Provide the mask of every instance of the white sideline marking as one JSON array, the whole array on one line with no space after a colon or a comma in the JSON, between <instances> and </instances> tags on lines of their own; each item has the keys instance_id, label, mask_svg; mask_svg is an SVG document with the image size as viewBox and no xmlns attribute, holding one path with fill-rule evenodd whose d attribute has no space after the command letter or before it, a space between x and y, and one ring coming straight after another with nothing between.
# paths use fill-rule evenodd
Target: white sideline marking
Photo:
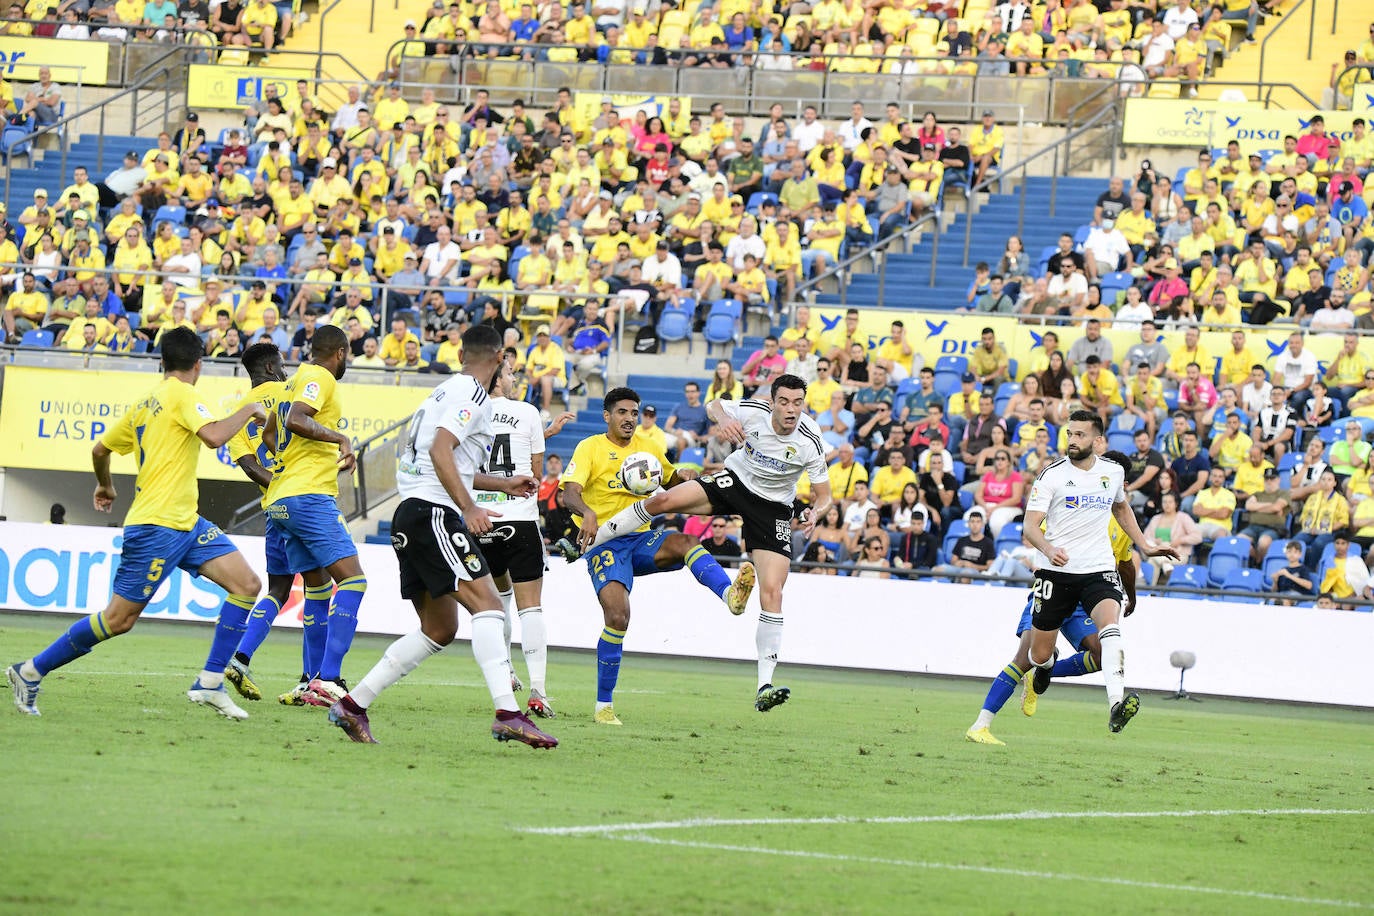
<instances>
[{"instance_id":1,"label":"white sideline marking","mask_svg":"<svg viewBox=\"0 0 1374 916\"><path fill-rule=\"evenodd\" d=\"M135 671L127 670L95 670L84 668L77 668L69 673L76 675L180 678L195 680L196 672ZM486 687L485 682L448 680L407 680L411 683L417 683L422 686L439 687ZM666 691L617 687L617 693L624 693L642 695L662 695Z\"/></svg>"},{"instance_id":2,"label":"white sideline marking","mask_svg":"<svg viewBox=\"0 0 1374 916\"><path fill-rule=\"evenodd\" d=\"M1365 902L1305 897L1267 892L1127 879L1105 876L1048 872L967 864L885 858L672 839L650 835L644 831L748 826L861 825L1026 821L1083 818L1137 819L1251 816L1374 816L1374 809L1334 809L1294 808L1290 809L1217 809L1129 812L1078 812L1030 811L987 814L959 814L916 816L715 819L709 818L651 822L555 827L517 827L520 833L563 837L586 836L647 844L799 858L1064 881L1074 881L1153 890L1223 896L1352 909L1372 909L1374 905Z\"/></svg>"},{"instance_id":3,"label":"white sideline marking","mask_svg":"<svg viewBox=\"0 0 1374 916\"><path fill-rule=\"evenodd\" d=\"M1290 809L1212 809L1169 811L1123 812L1080 812L1030 811L987 814L959 814L916 816L858 817L839 816L808 818L693 819L670 821L560 827L519 827L519 832L560 836L626 833L659 830L746 826L952 823L1068 819L1073 818L1120 819L1173 818L1247 816L1300 816L1304 815L1339 816L1374 816L1374 809L1330 809L1294 808Z\"/></svg>"},{"instance_id":4,"label":"white sideline marking","mask_svg":"<svg viewBox=\"0 0 1374 916\"><path fill-rule=\"evenodd\" d=\"M635 833L606 834L609 839L650 844L778 856L938 870L1063 881L1074 881L1144 889L1226 896L1353 909L1370 909L1371 905L1363 902L1304 897L1264 892L1126 879L1107 876L1068 874L965 864L879 858L752 846L745 846L676 840Z\"/></svg>"}]
</instances>

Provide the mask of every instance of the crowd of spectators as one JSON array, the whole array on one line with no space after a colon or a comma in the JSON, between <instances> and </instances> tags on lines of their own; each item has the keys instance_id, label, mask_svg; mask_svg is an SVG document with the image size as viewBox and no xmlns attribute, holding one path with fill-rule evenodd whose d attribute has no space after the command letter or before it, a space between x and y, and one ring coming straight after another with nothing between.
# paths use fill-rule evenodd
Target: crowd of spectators
<instances>
[{"instance_id":1,"label":"crowd of spectators","mask_svg":"<svg viewBox=\"0 0 1374 916\"><path fill-rule=\"evenodd\" d=\"M1038 557L1020 542L1020 521L1030 483L1041 468L1063 454L1066 418L1077 409L1095 410L1104 420L1109 445L1127 458L1126 491L1143 531L1180 549L1188 576L1172 584L1216 588L1224 580L1204 569L1220 543L1237 568L1263 571L1239 587L1270 589L1310 601L1321 591L1337 601L1371 596L1368 571L1357 557L1374 545L1374 367L1355 333L1345 333L1341 352L1321 368L1297 329L1280 355L1255 354L1241 330L1233 333L1226 353L1208 354L1194 324L1172 348L1160 342L1153 318L1141 319L1138 340L1118 354L1095 320L1080 330L1047 331L1038 354L1015 381L1007 351L988 327L953 390L937 388L935 372L912 349L898 320L880 349L869 349L854 309L840 325L822 334L804 306L792 326L766 340L738 374L722 360L708 384L690 384L661 427L655 409L645 409L641 430L709 472L720 467L733 448L709 423L703 405L713 399L747 397L784 371L808 379L808 405L828 445L829 481L837 504L820 519L810 541L797 530L793 555L837 570L909 567L965 581L985 576L1028 582ZM1146 574L1149 582L1169 582L1177 564L1156 560Z\"/></svg>"},{"instance_id":2,"label":"crowd of spectators","mask_svg":"<svg viewBox=\"0 0 1374 916\"><path fill-rule=\"evenodd\" d=\"M409 368L455 364L453 343L469 322L487 322L526 347L537 324L564 355L535 370L545 395L595 375L620 320L636 315L652 325L667 305L694 309L699 327L710 303L725 298L773 312L791 299L805 275L837 263L850 244L867 245L920 211L933 195L910 194L922 170L941 172L930 148L962 149L965 170L994 163L1002 132L990 113L973 132L998 143L977 158L928 114L919 129L892 103L881 127L869 124L859 103L841 125L821 123L810 106L796 122L774 109L760 137L713 104L706 115L689 115L674 98L659 116L622 117L608 98L590 121L579 115L568 89L537 119L519 102L499 112L479 89L468 106L441 104L427 88L413 106L393 83L366 99L356 86L336 112L323 111L302 81L294 104L270 86L263 102L247 110L244 124L209 139L195 113L97 182L81 166L53 201L42 187L14 221L0 219L0 279L17 290L4 307L4 329L12 343L34 328L49 330L56 346L121 352L152 347L167 326L188 325L203 335L210 356L232 358L258 337L283 338L292 359L306 356L316 322L329 321L350 331L358 365ZM894 188L909 205L886 206Z\"/></svg>"},{"instance_id":3,"label":"crowd of spectators","mask_svg":"<svg viewBox=\"0 0 1374 916\"><path fill-rule=\"evenodd\" d=\"M1168 327L1192 324L1216 328L1289 322L1316 331L1337 332L1351 328L1374 329L1368 261L1374 249L1374 222L1369 218L1374 189L1365 183L1374 155L1374 140L1363 118L1355 118L1349 138L1328 133L1322 115L1315 115L1303 133L1284 137L1282 153L1243 156L1234 140L1223 151L1198 150L1195 165L1181 169L1175 179L1161 174L1146 159L1133 178L1111 177L1086 223L1035 259L1013 235L997 265L977 263L962 309L976 312L1094 319L1134 328L1147 316Z\"/></svg>"},{"instance_id":4,"label":"crowd of spectators","mask_svg":"<svg viewBox=\"0 0 1374 916\"><path fill-rule=\"evenodd\" d=\"M208 50L218 47L246 49L261 54L271 50L291 33L293 18L292 0L98 0L29 0L25 3L17 2L6 3L0 23L0 35L119 43L132 42L155 42L161 44L183 44Z\"/></svg>"},{"instance_id":5,"label":"crowd of spectators","mask_svg":"<svg viewBox=\"0 0 1374 916\"><path fill-rule=\"evenodd\" d=\"M593 0L563 4L530 2L449 3L436 0L421 20L407 20L385 76L396 75L405 57L458 55L498 59L718 68L749 67L776 71L813 70L855 74L1025 76L1056 74L1075 78L1119 80L1124 94L1145 94L1147 79L1179 80L1193 89L1212 61L1230 49L1232 28L1242 28L1248 41L1269 7L1267 0L1172 0L1067 0L984 2L925 0L918 4L889 4L847 0L785 5L763 4L748 0L707 4L666 0Z\"/></svg>"}]
</instances>

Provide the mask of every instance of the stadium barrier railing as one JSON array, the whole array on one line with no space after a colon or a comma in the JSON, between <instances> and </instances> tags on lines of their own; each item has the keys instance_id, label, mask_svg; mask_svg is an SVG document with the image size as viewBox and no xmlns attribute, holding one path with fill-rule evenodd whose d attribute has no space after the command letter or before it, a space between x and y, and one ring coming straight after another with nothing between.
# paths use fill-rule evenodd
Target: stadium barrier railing
<instances>
[{"instance_id":1,"label":"stadium barrier railing","mask_svg":"<svg viewBox=\"0 0 1374 916\"><path fill-rule=\"evenodd\" d=\"M931 263L930 286L934 285L941 233L939 225L941 214L939 210L932 210L898 232L879 240L872 245L852 253L814 278L807 279L796 287L796 295L814 305L822 283L832 280L836 282L842 306L847 306L848 281L854 267L867 261L876 262L879 278L878 301L883 302L885 298L888 260L886 256L893 247L900 245L905 253L911 253L914 235L931 226ZM789 307L794 312L796 305L805 303L796 302Z\"/></svg>"}]
</instances>

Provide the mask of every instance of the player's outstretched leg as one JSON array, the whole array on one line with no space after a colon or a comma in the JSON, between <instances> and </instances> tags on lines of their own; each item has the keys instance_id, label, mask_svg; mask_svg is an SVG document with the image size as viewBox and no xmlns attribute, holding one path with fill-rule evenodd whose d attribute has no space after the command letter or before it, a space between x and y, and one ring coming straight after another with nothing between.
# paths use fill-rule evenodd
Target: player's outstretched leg
<instances>
[{"instance_id":1,"label":"player's outstretched leg","mask_svg":"<svg viewBox=\"0 0 1374 916\"><path fill-rule=\"evenodd\" d=\"M1075 677L1097 672L1099 668L1090 651L1084 650L1056 661L1052 669L1036 668L1033 677L1032 688L1037 695L1042 694L1049 688L1053 678Z\"/></svg>"},{"instance_id":2,"label":"player's outstretched leg","mask_svg":"<svg viewBox=\"0 0 1374 916\"><path fill-rule=\"evenodd\" d=\"M623 724L616 715L613 708L613 694L617 683L623 652L623 643L626 631L613 628L608 625L604 628L597 644L598 675L597 680L597 697L594 720L597 724L618 726Z\"/></svg>"},{"instance_id":3,"label":"player's outstretched leg","mask_svg":"<svg viewBox=\"0 0 1374 916\"><path fill-rule=\"evenodd\" d=\"M113 624L112 607L78 620L69 626L66 632L41 652L28 660L8 666L6 676L13 690L15 705L23 713L36 716L41 715L36 704L43 676L89 653L95 645L119 634ZM112 606L117 603L122 605L121 610L131 612L131 621L141 609L116 596L112 601ZM132 627L131 623L119 633Z\"/></svg>"},{"instance_id":4,"label":"player's outstretched leg","mask_svg":"<svg viewBox=\"0 0 1374 916\"><path fill-rule=\"evenodd\" d=\"M989 729L994 718L1014 692L1017 685L1024 678L1025 670L1014 662L1007 664L994 679L990 687L981 710L975 721L966 732L966 739L976 743L995 745L1005 744L994 736Z\"/></svg>"},{"instance_id":5,"label":"player's outstretched leg","mask_svg":"<svg viewBox=\"0 0 1374 916\"><path fill-rule=\"evenodd\" d=\"M755 708L762 713L786 702L790 695L790 688L773 685L772 680L778 661L782 639L783 617L778 615L761 612L756 633L756 647L758 654L758 677L759 685L755 700Z\"/></svg>"},{"instance_id":6,"label":"player's outstretched leg","mask_svg":"<svg viewBox=\"0 0 1374 916\"><path fill-rule=\"evenodd\" d=\"M534 605L518 611L521 624L522 649L531 683L527 705L527 713L543 718L554 718L555 714L546 692L547 658L547 632L541 605Z\"/></svg>"},{"instance_id":7,"label":"player's outstretched leg","mask_svg":"<svg viewBox=\"0 0 1374 916\"><path fill-rule=\"evenodd\" d=\"M1119 625L1115 622L1099 627L1102 665L1109 706L1109 730L1114 733L1120 732L1139 710L1140 702L1138 694L1125 695L1124 684L1124 651Z\"/></svg>"},{"instance_id":8,"label":"player's outstretched leg","mask_svg":"<svg viewBox=\"0 0 1374 916\"><path fill-rule=\"evenodd\" d=\"M472 617L472 652L486 682L496 708L496 714L492 726L492 736L499 741L518 741L535 748L552 748L558 745L557 739L543 732L521 712L510 686L509 673L504 642L504 612L494 609L476 613Z\"/></svg>"},{"instance_id":9,"label":"player's outstretched leg","mask_svg":"<svg viewBox=\"0 0 1374 916\"><path fill-rule=\"evenodd\" d=\"M295 687L278 697L279 704L292 706L310 706L305 697L311 683L319 673L328 636L328 613L333 591L331 580L323 574L323 583L312 585L306 580L302 613L303 635L302 659L303 663L301 679Z\"/></svg>"},{"instance_id":10,"label":"player's outstretched leg","mask_svg":"<svg viewBox=\"0 0 1374 916\"><path fill-rule=\"evenodd\" d=\"M427 636L419 629L394 641L386 650L378 662L351 691L330 707L328 715L329 721L342 729L351 740L360 743L377 743L370 730L367 709L381 692L402 679L429 657L441 651L444 647Z\"/></svg>"},{"instance_id":11,"label":"player's outstretched leg","mask_svg":"<svg viewBox=\"0 0 1374 916\"><path fill-rule=\"evenodd\" d=\"M255 603L252 596L228 594L222 606L216 625L211 647L204 667L187 693L188 699L194 703L212 708L219 714L232 720L247 719L249 714L233 702L224 686L226 668L245 631L248 616Z\"/></svg>"},{"instance_id":12,"label":"player's outstretched leg","mask_svg":"<svg viewBox=\"0 0 1374 916\"><path fill-rule=\"evenodd\" d=\"M328 708L341 699L348 691L341 674L342 661L351 646L356 629L358 612L367 587L366 578L360 572L339 580L329 608L326 643L318 674L302 697L308 704Z\"/></svg>"},{"instance_id":13,"label":"player's outstretched leg","mask_svg":"<svg viewBox=\"0 0 1374 916\"><path fill-rule=\"evenodd\" d=\"M271 581L268 592L262 596L249 613L245 630L233 655L225 669L225 678L242 697L257 702L262 696L261 690L254 680L250 668L252 658L267 636L281 609L282 601L275 592Z\"/></svg>"}]
</instances>

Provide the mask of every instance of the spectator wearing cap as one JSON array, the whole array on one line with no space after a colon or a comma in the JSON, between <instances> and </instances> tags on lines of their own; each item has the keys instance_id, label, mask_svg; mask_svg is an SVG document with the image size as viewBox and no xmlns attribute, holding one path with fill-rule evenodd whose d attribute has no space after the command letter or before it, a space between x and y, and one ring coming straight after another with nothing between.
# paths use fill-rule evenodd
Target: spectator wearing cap
<instances>
[{"instance_id":1,"label":"spectator wearing cap","mask_svg":"<svg viewBox=\"0 0 1374 916\"><path fill-rule=\"evenodd\" d=\"M996 123L994 112L990 109L982 111L980 123L970 130L968 145L976 169L974 179L975 186L985 180L988 170L999 163L1005 140L1003 129Z\"/></svg>"},{"instance_id":2,"label":"spectator wearing cap","mask_svg":"<svg viewBox=\"0 0 1374 916\"><path fill-rule=\"evenodd\" d=\"M143 182L135 193L145 210L156 210L167 203L168 195L173 192L181 177L173 165L176 160L176 151L164 151L159 149L152 155L152 165L148 168Z\"/></svg>"},{"instance_id":3,"label":"spectator wearing cap","mask_svg":"<svg viewBox=\"0 0 1374 916\"><path fill-rule=\"evenodd\" d=\"M40 211L49 212L48 190L41 187L35 189L33 193L33 203L22 211L18 219L19 224L27 228L38 223L38 215Z\"/></svg>"},{"instance_id":4,"label":"spectator wearing cap","mask_svg":"<svg viewBox=\"0 0 1374 916\"><path fill-rule=\"evenodd\" d=\"M943 183L944 167L938 158L938 146L932 142L927 142L922 145L920 159L909 166L906 175L911 202L911 216L914 221L936 204Z\"/></svg>"},{"instance_id":5,"label":"spectator wearing cap","mask_svg":"<svg viewBox=\"0 0 1374 916\"><path fill-rule=\"evenodd\" d=\"M77 281L84 292L89 292L93 280L97 273L105 268L106 260L102 250L96 242L97 237L93 230L82 228L73 230L73 247L67 260L68 275Z\"/></svg>"},{"instance_id":6,"label":"spectator wearing cap","mask_svg":"<svg viewBox=\"0 0 1374 916\"><path fill-rule=\"evenodd\" d=\"M548 324L541 324L536 328L535 341L526 354L526 376L529 381L539 392L539 403L542 415L546 419L552 400L555 387L561 388L567 385L566 362L562 348L552 342Z\"/></svg>"},{"instance_id":7,"label":"spectator wearing cap","mask_svg":"<svg viewBox=\"0 0 1374 916\"><path fill-rule=\"evenodd\" d=\"M207 141L206 134L200 123L199 115L192 111L187 113L183 126L178 129L172 140L172 147L180 153L184 161L190 156L199 152Z\"/></svg>"}]
</instances>

